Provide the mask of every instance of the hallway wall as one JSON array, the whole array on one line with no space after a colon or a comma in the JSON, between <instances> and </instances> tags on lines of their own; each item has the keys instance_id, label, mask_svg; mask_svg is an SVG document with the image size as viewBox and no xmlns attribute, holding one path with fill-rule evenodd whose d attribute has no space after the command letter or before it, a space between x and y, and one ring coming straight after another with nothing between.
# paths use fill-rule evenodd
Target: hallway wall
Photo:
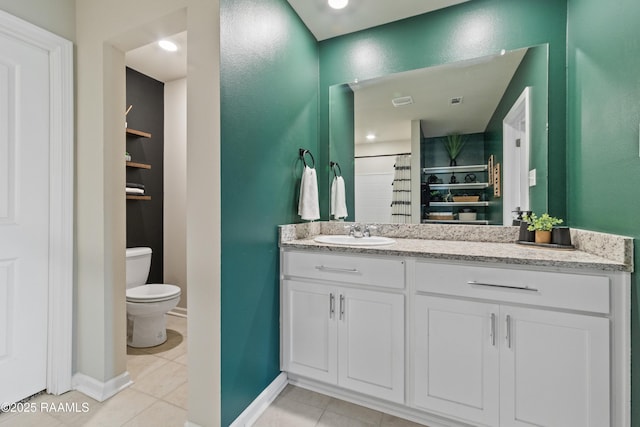
<instances>
[{"instance_id":1,"label":"hallway wall","mask_svg":"<svg viewBox=\"0 0 640 427\"><path fill-rule=\"evenodd\" d=\"M187 82L185 78L165 83L164 90L165 143L164 148L164 260L164 283L175 284L181 288L181 297L178 308L186 308L188 299L187 290L186 218L187 212L187 157Z\"/></svg>"}]
</instances>

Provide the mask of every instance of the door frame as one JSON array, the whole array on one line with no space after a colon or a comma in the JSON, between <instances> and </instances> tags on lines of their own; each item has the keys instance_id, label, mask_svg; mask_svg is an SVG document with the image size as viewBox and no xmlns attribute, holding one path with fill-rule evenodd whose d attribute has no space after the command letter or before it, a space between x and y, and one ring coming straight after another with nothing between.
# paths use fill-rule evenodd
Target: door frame
<instances>
[{"instance_id":1,"label":"door frame","mask_svg":"<svg viewBox=\"0 0 640 427\"><path fill-rule=\"evenodd\" d=\"M73 338L73 266L74 244L73 226L74 222L74 117L73 44L69 41L19 18L0 10L0 35L33 45L49 53L49 79L50 84L49 115L50 122L49 139L49 231L47 337L47 373L46 384L48 393L59 394L71 390Z\"/></svg>"},{"instance_id":2,"label":"door frame","mask_svg":"<svg viewBox=\"0 0 640 427\"><path fill-rule=\"evenodd\" d=\"M522 163L526 165L526 174L519 168L521 178L528 182L528 177L530 165L530 157L529 150L531 135L531 116L530 99L531 87L526 87L511 108L503 120L503 177L502 181L503 189L503 225L511 225L512 219L512 211L513 207L511 207L514 191L519 191L521 188L513 188L513 183L516 182L514 175L514 169L516 164L522 165ZM516 148L513 144L508 142L513 140L514 129L518 128L520 118L524 118L525 126L524 132L520 147L523 158L516 156ZM529 210L529 191L524 194L520 194L520 210Z\"/></svg>"}]
</instances>

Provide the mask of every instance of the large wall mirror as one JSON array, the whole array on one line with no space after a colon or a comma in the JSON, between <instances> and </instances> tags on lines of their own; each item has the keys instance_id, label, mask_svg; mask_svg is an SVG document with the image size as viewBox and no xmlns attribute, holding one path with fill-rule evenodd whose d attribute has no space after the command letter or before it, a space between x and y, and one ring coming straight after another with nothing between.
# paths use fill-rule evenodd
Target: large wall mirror
<instances>
[{"instance_id":1,"label":"large wall mirror","mask_svg":"<svg viewBox=\"0 0 640 427\"><path fill-rule=\"evenodd\" d=\"M342 173L345 182L349 221L389 223L422 223L426 222L511 225L516 210L546 212L548 203L547 161L548 153L547 125L548 121L548 45L544 44L458 62L409 71L330 87L330 161L340 165L332 167L330 179ZM457 144L463 146L453 162L447 148Z\"/></svg>"}]
</instances>

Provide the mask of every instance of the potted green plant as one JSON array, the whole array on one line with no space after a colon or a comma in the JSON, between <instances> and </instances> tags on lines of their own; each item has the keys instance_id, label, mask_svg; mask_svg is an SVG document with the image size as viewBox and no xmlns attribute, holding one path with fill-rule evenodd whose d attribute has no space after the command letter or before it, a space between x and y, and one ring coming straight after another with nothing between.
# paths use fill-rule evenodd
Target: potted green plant
<instances>
[{"instance_id":1,"label":"potted green plant","mask_svg":"<svg viewBox=\"0 0 640 427\"><path fill-rule=\"evenodd\" d=\"M522 219L530 225L526 228L530 231L535 232L535 243L551 243L551 232L554 226L562 223L563 220L549 215L545 213L538 217L534 212L529 215L524 215Z\"/></svg>"},{"instance_id":2,"label":"potted green plant","mask_svg":"<svg viewBox=\"0 0 640 427\"><path fill-rule=\"evenodd\" d=\"M457 133L454 133L447 135L445 139L441 140L450 158L450 166L457 166L456 158L460 153L466 142L463 136Z\"/></svg>"}]
</instances>

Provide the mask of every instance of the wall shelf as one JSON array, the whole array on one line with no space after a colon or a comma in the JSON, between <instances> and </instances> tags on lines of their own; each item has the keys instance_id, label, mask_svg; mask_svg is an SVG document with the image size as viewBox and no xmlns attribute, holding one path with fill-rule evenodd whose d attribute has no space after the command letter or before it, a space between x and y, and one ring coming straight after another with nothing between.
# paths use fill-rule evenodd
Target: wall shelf
<instances>
[{"instance_id":1,"label":"wall shelf","mask_svg":"<svg viewBox=\"0 0 640 427\"><path fill-rule=\"evenodd\" d=\"M142 163L127 161L126 164L127 167L137 168L144 169L151 169L151 165Z\"/></svg>"},{"instance_id":2,"label":"wall shelf","mask_svg":"<svg viewBox=\"0 0 640 427\"><path fill-rule=\"evenodd\" d=\"M151 196L139 195L131 195L127 194L126 197L127 200L151 200Z\"/></svg>"},{"instance_id":3,"label":"wall shelf","mask_svg":"<svg viewBox=\"0 0 640 427\"><path fill-rule=\"evenodd\" d=\"M476 182L474 183L467 183L445 184L429 184L430 190L445 190L449 189L452 190L461 189L459 190L468 189L483 189L487 188L489 184L485 182Z\"/></svg>"},{"instance_id":4,"label":"wall shelf","mask_svg":"<svg viewBox=\"0 0 640 427\"><path fill-rule=\"evenodd\" d=\"M489 206L489 202L487 201L481 201L477 202L430 202L429 205L435 207L456 207L469 206L484 207Z\"/></svg>"},{"instance_id":5,"label":"wall shelf","mask_svg":"<svg viewBox=\"0 0 640 427\"><path fill-rule=\"evenodd\" d=\"M483 165L467 165L463 166L443 167L435 167L423 168L422 171L424 174L447 173L460 173L482 171L487 171L487 165L485 164Z\"/></svg>"},{"instance_id":6,"label":"wall shelf","mask_svg":"<svg viewBox=\"0 0 640 427\"><path fill-rule=\"evenodd\" d=\"M126 128L126 133L128 134L137 136L145 138L151 138L151 133L146 132L134 129L128 128Z\"/></svg>"},{"instance_id":7,"label":"wall shelf","mask_svg":"<svg viewBox=\"0 0 640 427\"><path fill-rule=\"evenodd\" d=\"M484 225L488 225L490 221L486 220L475 220L471 221L453 220L422 220L422 223L429 223L450 224L467 224Z\"/></svg>"}]
</instances>

